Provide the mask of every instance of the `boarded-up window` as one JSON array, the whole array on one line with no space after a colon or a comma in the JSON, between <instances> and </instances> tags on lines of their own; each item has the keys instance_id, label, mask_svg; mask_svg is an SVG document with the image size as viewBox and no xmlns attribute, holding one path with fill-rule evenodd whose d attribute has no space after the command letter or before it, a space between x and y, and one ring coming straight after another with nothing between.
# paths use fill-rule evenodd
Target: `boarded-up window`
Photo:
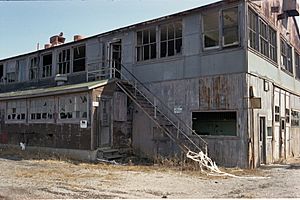
<instances>
[{"instance_id":1,"label":"boarded-up window","mask_svg":"<svg viewBox=\"0 0 300 200\"><path fill-rule=\"evenodd\" d=\"M47 98L39 98L31 99L30 102L29 114L30 120L34 121L39 120L39 121L43 120L43 121L47 120L51 120L53 119L54 111L54 99L53 97L49 97Z\"/></svg>"},{"instance_id":2,"label":"boarded-up window","mask_svg":"<svg viewBox=\"0 0 300 200\"><path fill-rule=\"evenodd\" d=\"M236 112L193 112L192 115L193 129L196 133L200 135L219 136L236 136L237 134L236 128L237 126L237 116Z\"/></svg>"},{"instance_id":3,"label":"boarded-up window","mask_svg":"<svg viewBox=\"0 0 300 200\"><path fill-rule=\"evenodd\" d=\"M7 121L19 121L26 120L26 101L18 100L14 101L11 101L7 102L6 117Z\"/></svg>"},{"instance_id":4,"label":"boarded-up window","mask_svg":"<svg viewBox=\"0 0 300 200\"><path fill-rule=\"evenodd\" d=\"M71 95L59 97L59 119L86 119L87 117L87 96L84 94L80 94L82 95Z\"/></svg>"},{"instance_id":5,"label":"boarded-up window","mask_svg":"<svg viewBox=\"0 0 300 200\"><path fill-rule=\"evenodd\" d=\"M30 58L30 64L29 68L30 68L29 72L29 76L30 80L34 80L38 78L38 57L32 57L34 58Z\"/></svg>"},{"instance_id":6,"label":"boarded-up window","mask_svg":"<svg viewBox=\"0 0 300 200\"><path fill-rule=\"evenodd\" d=\"M218 47L219 45L219 12L217 11L211 11L211 12L203 14L203 32L204 48L209 48Z\"/></svg>"},{"instance_id":7,"label":"boarded-up window","mask_svg":"<svg viewBox=\"0 0 300 200\"><path fill-rule=\"evenodd\" d=\"M74 48L73 51L73 72L85 71L85 60L86 52L85 45L81 46L79 46Z\"/></svg>"},{"instance_id":8,"label":"boarded-up window","mask_svg":"<svg viewBox=\"0 0 300 200\"><path fill-rule=\"evenodd\" d=\"M136 46L137 54L137 61L143 61L153 59L157 58L156 57L156 48L157 44L156 33L156 28L154 27L155 28L147 29L142 31L138 31L137 34L137 48Z\"/></svg>"},{"instance_id":9,"label":"boarded-up window","mask_svg":"<svg viewBox=\"0 0 300 200\"><path fill-rule=\"evenodd\" d=\"M44 78L53 76L52 75L52 54L47 54L42 56L43 60L42 71L41 69L42 73L42 77Z\"/></svg>"},{"instance_id":10,"label":"boarded-up window","mask_svg":"<svg viewBox=\"0 0 300 200\"><path fill-rule=\"evenodd\" d=\"M160 53L161 57L164 57L177 55L182 53L182 23L180 22L176 22L171 24L161 26L160 33L160 41L161 39L160 48Z\"/></svg>"},{"instance_id":11,"label":"boarded-up window","mask_svg":"<svg viewBox=\"0 0 300 200\"><path fill-rule=\"evenodd\" d=\"M70 73L70 49L63 49L65 50L61 50L58 55L58 73L61 74L65 74Z\"/></svg>"}]
</instances>

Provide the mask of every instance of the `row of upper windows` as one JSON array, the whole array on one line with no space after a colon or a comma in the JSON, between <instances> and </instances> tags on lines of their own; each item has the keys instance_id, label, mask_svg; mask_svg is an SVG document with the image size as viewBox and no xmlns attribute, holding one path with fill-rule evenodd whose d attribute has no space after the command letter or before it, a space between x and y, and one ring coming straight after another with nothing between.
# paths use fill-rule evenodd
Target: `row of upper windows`
<instances>
[{"instance_id":1,"label":"row of upper windows","mask_svg":"<svg viewBox=\"0 0 300 200\"><path fill-rule=\"evenodd\" d=\"M0 63L0 81L6 83L26 81L26 79L35 80L41 78L45 78L53 76L53 65L52 61L53 53L47 53L40 56L29 57L28 64L26 59L21 59L12 64L7 64L6 66ZM58 52L57 61L57 72L55 73L62 74L67 74L72 72L76 72L85 71L86 67L85 66L85 62L86 52L85 45L81 45L73 48L63 49ZM28 73L28 78L26 78L26 73Z\"/></svg>"},{"instance_id":2,"label":"row of upper windows","mask_svg":"<svg viewBox=\"0 0 300 200\"><path fill-rule=\"evenodd\" d=\"M272 60L273 62L278 63L277 54L277 46L278 48L277 39L277 32L270 26L256 13L250 9L248 11L248 46L260 53L264 56ZM296 78L300 79L300 74L299 55L295 50L295 73L293 67L293 59L292 61L293 55L292 47L282 36L280 39L280 65L282 70L287 72L290 74L295 74Z\"/></svg>"},{"instance_id":3,"label":"row of upper windows","mask_svg":"<svg viewBox=\"0 0 300 200\"><path fill-rule=\"evenodd\" d=\"M58 102L55 102L54 97L44 98L38 98L27 100L18 100L10 101L6 103L6 122L15 122L27 120L33 122L38 121L36 122L47 121L54 121L54 119L64 120L68 120L87 119L87 98L86 94L79 94L77 95L73 95L63 96L59 97ZM59 111L55 111L55 107L57 107Z\"/></svg>"},{"instance_id":4,"label":"row of upper windows","mask_svg":"<svg viewBox=\"0 0 300 200\"><path fill-rule=\"evenodd\" d=\"M142 30L136 32L136 58L137 62L173 56L182 54L182 40L183 30L181 21L177 21L169 24ZM203 38L203 46L204 50L222 48L240 45L239 17L238 7L234 7L205 13L202 14L202 24L203 30L202 34Z\"/></svg>"}]
</instances>

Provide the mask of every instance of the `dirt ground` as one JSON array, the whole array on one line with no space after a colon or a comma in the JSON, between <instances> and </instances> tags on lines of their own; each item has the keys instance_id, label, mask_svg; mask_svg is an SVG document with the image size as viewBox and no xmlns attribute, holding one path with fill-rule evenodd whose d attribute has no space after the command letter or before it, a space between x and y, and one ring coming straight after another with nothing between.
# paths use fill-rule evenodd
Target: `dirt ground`
<instances>
[{"instance_id":1,"label":"dirt ground","mask_svg":"<svg viewBox=\"0 0 300 200\"><path fill-rule=\"evenodd\" d=\"M204 175L196 170L190 170L181 167L163 166L121 166L102 164L81 163L54 159L48 156L42 155L34 155L18 151L12 151L5 149L0 149L0 200L5 199L44 199L55 198L63 199L70 198L74 199L78 198L83 199L87 198L91 199L116 198L300 198L300 158L291 160L290 164L272 165L256 170L226 169L229 172L244 177L242 178L215 177ZM48 159L40 159L46 157Z\"/></svg>"}]
</instances>

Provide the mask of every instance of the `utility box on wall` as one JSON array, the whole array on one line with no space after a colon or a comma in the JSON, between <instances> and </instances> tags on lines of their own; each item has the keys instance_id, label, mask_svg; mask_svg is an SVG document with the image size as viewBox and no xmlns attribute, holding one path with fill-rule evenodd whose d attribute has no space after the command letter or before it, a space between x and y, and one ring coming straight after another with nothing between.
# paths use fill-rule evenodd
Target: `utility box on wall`
<instances>
[{"instance_id":1,"label":"utility box on wall","mask_svg":"<svg viewBox=\"0 0 300 200\"><path fill-rule=\"evenodd\" d=\"M283 3L283 12L287 13L289 17L290 15L290 17L293 16L299 16L299 3L298 5L297 0L284 0Z\"/></svg>"}]
</instances>

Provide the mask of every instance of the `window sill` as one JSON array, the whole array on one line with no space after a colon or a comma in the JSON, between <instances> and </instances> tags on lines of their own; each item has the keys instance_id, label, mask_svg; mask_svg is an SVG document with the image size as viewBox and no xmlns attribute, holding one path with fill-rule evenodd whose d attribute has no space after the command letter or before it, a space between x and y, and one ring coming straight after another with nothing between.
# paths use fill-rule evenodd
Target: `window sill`
<instances>
[{"instance_id":1,"label":"window sill","mask_svg":"<svg viewBox=\"0 0 300 200\"><path fill-rule=\"evenodd\" d=\"M238 136L229 136L219 135L221 136L215 135L199 135L201 138L206 139L211 139L226 140L239 140L242 139Z\"/></svg>"},{"instance_id":2,"label":"window sill","mask_svg":"<svg viewBox=\"0 0 300 200\"><path fill-rule=\"evenodd\" d=\"M164 62L169 62L177 60L179 60L183 59L183 55L182 54L178 54L178 55L166 57L153 59L145 61L138 61L137 63L137 60L134 66L139 66L153 64Z\"/></svg>"},{"instance_id":3,"label":"window sill","mask_svg":"<svg viewBox=\"0 0 300 200\"><path fill-rule=\"evenodd\" d=\"M282 67L284 66L281 66L281 71L282 71L292 77L294 77L293 73L292 73L287 70Z\"/></svg>"},{"instance_id":4,"label":"window sill","mask_svg":"<svg viewBox=\"0 0 300 200\"><path fill-rule=\"evenodd\" d=\"M236 45L232 46L223 47L215 48L202 48L202 52L199 54L204 55L208 55L212 54L221 53L235 51L243 49L243 47L239 45Z\"/></svg>"},{"instance_id":5,"label":"window sill","mask_svg":"<svg viewBox=\"0 0 300 200\"><path fill-rule=\"evenodd\" d=\"M251 47L248 46L248 50L258 56L265 60L277 68L279 67L279 64L273 60L266 56L261 53L255 49Z\"/></svg>"}]
</instances>

